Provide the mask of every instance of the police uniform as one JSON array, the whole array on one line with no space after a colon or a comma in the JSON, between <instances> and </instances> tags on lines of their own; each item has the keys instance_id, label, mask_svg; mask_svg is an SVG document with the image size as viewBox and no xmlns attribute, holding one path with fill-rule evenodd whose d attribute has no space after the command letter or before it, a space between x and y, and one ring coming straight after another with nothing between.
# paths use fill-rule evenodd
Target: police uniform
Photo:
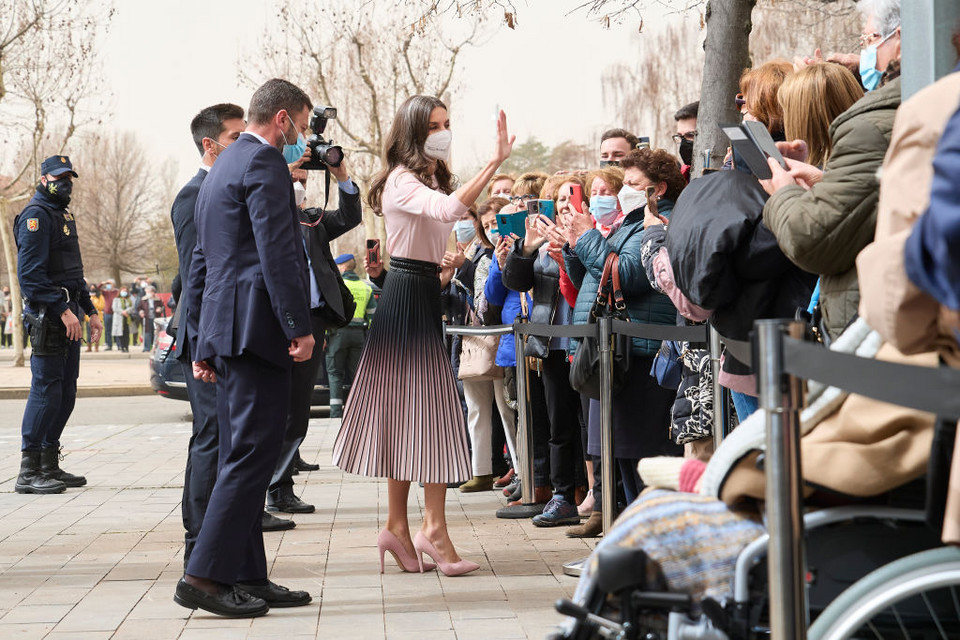
<instances>
[{"instance_id":1,"label":"police uniform","mask_svg":"<svg viewBox=\"0 0 960 640\"><path fill-rule=\"evenodd\" d=\"M60 493L68 486L81 486L87 483L85 478L66 473L59 468L60 436L75 404L80 355L80 341L69 340L60 315L69 309L82 321L83 313L91 317L97 314L85 282L76 225L73 215L67 210L72 182L62 179L38 185L36 194L14 221L14 233L18 250L18 277L24 301L24 316L30 330L32 382L22 422L22 465L14 490L21 493ZM54 156L42 162L41 175L61 176L67 173L77 177L67 156Z\"/></svg>"},{"instance_id":2,"label":"police uniform","mask_svg":"<svg viewBox=\"0 0 960 640\"><path fill-rule=\"evenodd\" d=\"M327 339L326 364L330 393L330 417L342 417L344 401L343 387L352 383L364 346L368 316L373 314L376 304L371 286L359 278L354 271L349 270L342 273L344 283L353 296L356 306L354 316L347 326L337 329L329 329ZM334 260L339 265L354 259L353 254L342 254Z\"/></svg>"}]
</instances>

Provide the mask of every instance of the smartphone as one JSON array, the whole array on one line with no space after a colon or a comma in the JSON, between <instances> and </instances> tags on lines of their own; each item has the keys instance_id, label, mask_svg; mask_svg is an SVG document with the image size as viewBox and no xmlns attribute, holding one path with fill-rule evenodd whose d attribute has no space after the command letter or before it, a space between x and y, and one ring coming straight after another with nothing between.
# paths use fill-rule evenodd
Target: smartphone
<instances>
[{"instance_id":1,"label":"smartphone","mask_svg":"<svg viewBox=\"0 0 960 640\"><path fill-rule=\"evenodd\" d=\"M787 169L785 161L777 147L775 142L764 124L757 121L746 121L741 124L741 128L745 129L747 134L751 139L767 157L772 158L777 161L783 169Z\"/></svg>"},{"instance_id":2,"label":"smartphone","mask_svg":"<svg viewBox=\"0 0 960 640\"><path fill-rule=\"evenodd\" d=\"M571 184L571 206L579 213L583 213L583 193L581 185L577 184Z\"/></svg>"},{"instance_id":3,"label":"smartphone","mask_svg":"<svg viewBox=\"0 0 960 640\"><path fill-rule=\"evenodd\" d=\"M512 234L521 238L525 237L525 233L526 229L525 224L526 212L521 211L509 214L496 214L496 219L498 228L498 232L501 237L508 236Z\"/></svg>"},{"instance_id":4,"label":"smartphone","mask_svg":"<svg viewBox=\"0 0 960 640\"><path fill-rule=\"evenodd\" d=\"M656 195L656 187L651 185L645 188L646 197L649 199L655 199Z\"/></svg>"},{"instance_id":5,"label":"smartphone","mask_svg":"<svg viewBox=\"0 0 960 640\"><path fill-rule=\"evenodd\" d=\"M526 202L527 216L538 216L540 213L540 203L543 201L537 200L529 200Z\"/></svg>"},{"instance_id":6,"label":"smartphone","mask_svg":"<svg viewBox=\"0 0 960 640\"><path fill-rule=\"evenodd\" d=\"M548 217L551 221L555 221L555 202L552 200L538 200L539 206L539 214Z\"/></svg>"},{"instance_id":7,"label":"smartphone","mask_svg":"<svg viewBox=\"0 0 960 640\"><path fill-rule=\"evenodd\" d=\"M380 246L380 239L367 239L366 242L367 260L369 265L376 265L381 263Z\"/></svg>"},{"instance_id":8,"label":"smartphone","mask_svg":"<svg viewBox=\"0 0 960 640\"><path fill-rule=\"evenodd\" d=\"M650 149L650 138L645 136L643 137L639 137L637 147L639 149Z\"/></svg>"},{"instance_id":9,"label":"smartphone","mask_svg":"<svg viewBox=\"0 0 960 640\"><path fill-rule=\"evenodd\" d=\"M497 213L496 217L498 236L503 237L510 236L513 232L512 214L503 214Z\"/></svg>"}]
</instances>

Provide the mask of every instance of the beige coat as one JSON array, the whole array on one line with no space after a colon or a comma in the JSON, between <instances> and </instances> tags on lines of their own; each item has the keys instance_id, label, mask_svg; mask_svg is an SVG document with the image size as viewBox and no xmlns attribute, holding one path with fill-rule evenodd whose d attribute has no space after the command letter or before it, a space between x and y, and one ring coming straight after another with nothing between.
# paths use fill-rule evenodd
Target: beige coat
<instances>
[{"instance_id":1,"label":"beige coat","mask_svg":"<svg viewBox=\"0 0 960 640\"><path fill-rule=\"evenodd\" d=\"M933 156L945 126L960 100L960 71L949 75L922 90L903 104L897 113L890 146L882 166L881 184L875 240L858 255L857 264L861 290L860 315L887 341L906 354L936 350L953 366L960 366L960 353L948 327L955 322L955 314L940 308L935 300L915 287L906 277L903 255L904 245L915 221L927 209L933 173Z\"/></svg>"},{"instance_id":2,"label":"beige coat","mask_svg":"<svg viewBox=\"0 0 960 640\"><path fill-rule=\"evenodd\" d=\"M960 71L949 75L922 90L901 106L896 118L890 148L884 162L875 241L858 255L857 264L862 290L860 315L887 340L906 353L935 350L952 367L960 367L960 352L950 328L960 326L956 313L939 305L934 299L914 286L907 278L904 265L904 246L914 223L928 207L936 146L948 121L960 100ZM960 544L960 440L954 450L942 537L946 543Z\"/></svg>"},{"instance_id":3,"label":"beige coat","mask_svg":"<svg viewBox=\"0 0 960 640\"><path fill-rule=\"evenodd\" d=\"M925 474L931 449L934 425L933 415L851 394L837 411L819 423L801 439L802 472L807 496L818 488L849 496L868 497L882 494ZM724 482L720 494L722 500L732 505L746 499L763 500L765 488L764 471L757 468L756 461L759 451L753 451L735 465ZM917 366L938 366L936 353L905 356L887 344L877 354L877 359Z\"/></svg>"}]
</instances>

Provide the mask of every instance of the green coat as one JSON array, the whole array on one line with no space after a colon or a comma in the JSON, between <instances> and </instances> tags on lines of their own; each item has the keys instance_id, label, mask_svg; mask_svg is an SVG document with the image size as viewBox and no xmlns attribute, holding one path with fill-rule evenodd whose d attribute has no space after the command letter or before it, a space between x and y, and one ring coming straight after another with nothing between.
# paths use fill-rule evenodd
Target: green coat
<instances>
[{"instance_id":1,"label":"green coat","mask_svg":"<svg viewBox=\"0 0 960 640\"><path fill-rule=\"evenodd\" d=\"M764 223L775 235L784 254L802 269L821 276L821 307L826 328L831 337L837 337L858 311L859 293L855 259L860 251L874 239L879 193L878 173L889 145L896 111L901 102L899 77L877 90L870 92L835 119L830 128L833 150L824 169L823 179L808 191L799 186L790 186L779 190L766 202L763 214Z\"/></svg>"}]
</instances>

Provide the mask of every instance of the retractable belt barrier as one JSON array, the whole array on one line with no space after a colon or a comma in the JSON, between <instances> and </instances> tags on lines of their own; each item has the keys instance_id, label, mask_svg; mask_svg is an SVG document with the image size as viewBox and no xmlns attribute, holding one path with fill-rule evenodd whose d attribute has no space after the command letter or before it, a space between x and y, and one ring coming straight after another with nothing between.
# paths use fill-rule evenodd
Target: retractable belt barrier
<instances>
[{"instance_id":1,"label":"retractable belt barrier","mask_svg":"<svg viewBox=\"0 0 960 640\"><path fill-rule=\"evenodd\" d=\"M802 407L802 379L813 380L877 400L932 413L941 418L952 420L960 419L960 371L944 367L936 368L899 364L832 351L820 345L803 340L804 324L783 320L762 320L755 323L758 346L755 362L759 380L760 407L765 410L767 449L765 462L767 515L769 528L768 572L769 576L771 637L777 640L805 640L808 623L805 582L806 568L802 511L802 485L800 443L800 411Z\"/></svg>"},{"instance_id":2,"label":"retractable belt barrier","mask_svg":"<svg viewBox=\"0 0 960 640\"><path fill-rule=\"evenodd\" d=\"M611 400L612 380L612 337L617 334L637 338L710 343L712 360L714 364L714 384L715 438L718 443L728 429L723 390L716 384L719 365L719 343L723 339L705 325L681 326L636 323L602 317L593 323L563 325L517 322L512 325L497 325L481 327L463 326L445 326L448 335L501 335L512 332L517 336L515 342L517 367L518 429L517 454L519 459L521 484L521 504L528 505L534 504L534 458L532 425L529 414L527 383L529 373L527 360L524 356L525 338L530 335L547 338L593 338L599 340L600 361L601 449L601 474L603 527L605 532L611 529L616 512L615 469Z\"/></svg>"}]
</instances>

